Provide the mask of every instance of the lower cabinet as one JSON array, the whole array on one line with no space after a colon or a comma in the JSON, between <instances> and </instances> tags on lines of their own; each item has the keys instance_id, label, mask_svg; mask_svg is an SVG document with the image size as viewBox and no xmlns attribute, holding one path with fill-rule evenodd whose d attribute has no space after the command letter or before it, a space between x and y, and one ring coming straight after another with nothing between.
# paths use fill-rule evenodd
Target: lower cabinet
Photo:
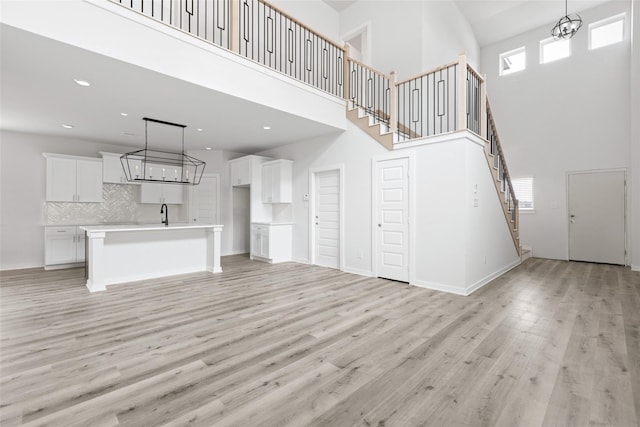
<instances>
[{"instance_id":1,"label":"lower cabinet","mask_svg":"<svg viewBox=\"0 0 640 427\"><path fill-rule=\"evenodd\" d=\"M274 263L291 261L292 255L292 224L252 223L250 241L251 245L249 258Z\"/></svg>"},{"instance_id":2,"label":"lower cabinet","mask_svg":"<svg viewBox=\"0 0 640 427\"><path fill-rule=\"evenodd\" d=\"M76 226L46 226L44 231L45 247L45 267L67 264L81 263L85 261L85 233Z\"/></svg>"}]
</instances>

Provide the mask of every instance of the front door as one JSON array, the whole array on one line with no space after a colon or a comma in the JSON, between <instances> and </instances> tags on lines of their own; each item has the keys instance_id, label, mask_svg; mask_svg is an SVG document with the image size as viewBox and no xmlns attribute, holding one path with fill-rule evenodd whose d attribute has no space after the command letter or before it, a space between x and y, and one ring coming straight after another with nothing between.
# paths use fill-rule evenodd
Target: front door
<instances>
[{"instance_id":1,"label":"front door","mask_svg":"<svg viewBox=\"0 0 640 427\"><path fill-rule=\"evenodd\" d=\"M377 276L399 281L409 282L409 226L408 222L409 214L409 158L403 158L399 159L377 161L376 166L376 177L377 181L376 198L376 213L377 217L376 230L376 258Z\"/></svg>"},{"instance_id":2,"label":"front door","mask_svg":"<svg viewBox=\"0 0 640 427\"><path fill-rule=\"evenodd\" d=\"M625 265L625 171L603 171L601 172L577 173L570 174L568 182L569 206L569 260Z\"/></svg>"},{"instance_id":3,"label":"front door","mask_svg":"<svg viewBox=\"0 0 640 427\"><path fill-rule=\"evenodd\" d=\"M340 265L339 261L340 257L340 170L332 170L330 171L320 172L316 173L315 178L314 212L313 225L315 228L315 264L322 266L339 269Z\"/></svg>"}]
</instances>

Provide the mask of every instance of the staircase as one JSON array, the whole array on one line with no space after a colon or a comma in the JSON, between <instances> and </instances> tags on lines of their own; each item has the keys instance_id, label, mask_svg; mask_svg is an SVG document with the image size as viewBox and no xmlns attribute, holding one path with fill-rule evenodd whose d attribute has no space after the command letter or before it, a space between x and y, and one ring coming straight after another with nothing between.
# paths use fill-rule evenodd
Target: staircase
<instances>
[{"instance_id":1,"label":"staircase","mask_svg":"<svg viewBox=\"0 0 640 427\"><path fill-rule=\"evenodd\" d=\"M395 73L384 74L350 57L348 45L343 47L320 34L263 0L211 0L211 9L193 7L193 2L179 2L176 10L172 10L173 1L153 0L142 2L111 0L112 2L169 25L209 43L233 52L346 101L346 117L389 150L399 149L404 142L428 139L433 136L457 132L469 132L484 140L486 158L516 250L521 255L518 227L518 202L515 195L492 113L487 99L485 79L468 64L464 53L455 61L397 83Z\"/></svg>"}]
</instances>

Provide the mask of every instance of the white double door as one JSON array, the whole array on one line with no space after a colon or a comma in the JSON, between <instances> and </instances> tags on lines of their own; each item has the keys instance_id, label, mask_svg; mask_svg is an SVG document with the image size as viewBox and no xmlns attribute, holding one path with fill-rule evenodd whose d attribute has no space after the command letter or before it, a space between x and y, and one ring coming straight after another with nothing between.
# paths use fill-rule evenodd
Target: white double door
<instances>
[{"instance_id":1,"label":"white double door","mask_svg":"<svg viewBox=\"0 0 640 427\"><path fill-rule=\"evenodd\" d=\"M375 165L375 191L374 212L376 275L380 277L405 282L409 282L409 158L394 159L377 161Z\"/></svg>"}]
</instances>

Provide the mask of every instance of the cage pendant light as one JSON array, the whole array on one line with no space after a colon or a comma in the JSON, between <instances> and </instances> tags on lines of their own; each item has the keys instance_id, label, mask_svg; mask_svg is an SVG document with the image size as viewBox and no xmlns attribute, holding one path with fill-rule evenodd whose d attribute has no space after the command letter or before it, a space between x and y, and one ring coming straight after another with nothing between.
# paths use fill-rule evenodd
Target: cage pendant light
<instances>
[{"instance_id":1,"label":"cage pendant light","mask_svg":"<svg viewBox=\"0 0 640 427\"><path fill-rule=\"evenodd\" d=\"M581 17L577 14L568 14L567 0L565 0L565 14L555 25L551 30L551 34L555 40L565 39L569 39L573 37L582 26L582 21Z\"/></svg>"},{"instance_id":2,"label":"cage pendant light","mask_svg":"<svg viewBox=\"0 0 640 427\"><path fill-rule=\"evenodd\" d=\"M142 182L165 183L188 185L199 185L206 163L184 153L184 130L187 126L179 124L148 118L142 118L145 122L145 148L127 153L121 156L121 162L128 182ZM176 152L148 149L148 126L149 122L182 128L181 152Z\"/></svg>"}]
</instances>

